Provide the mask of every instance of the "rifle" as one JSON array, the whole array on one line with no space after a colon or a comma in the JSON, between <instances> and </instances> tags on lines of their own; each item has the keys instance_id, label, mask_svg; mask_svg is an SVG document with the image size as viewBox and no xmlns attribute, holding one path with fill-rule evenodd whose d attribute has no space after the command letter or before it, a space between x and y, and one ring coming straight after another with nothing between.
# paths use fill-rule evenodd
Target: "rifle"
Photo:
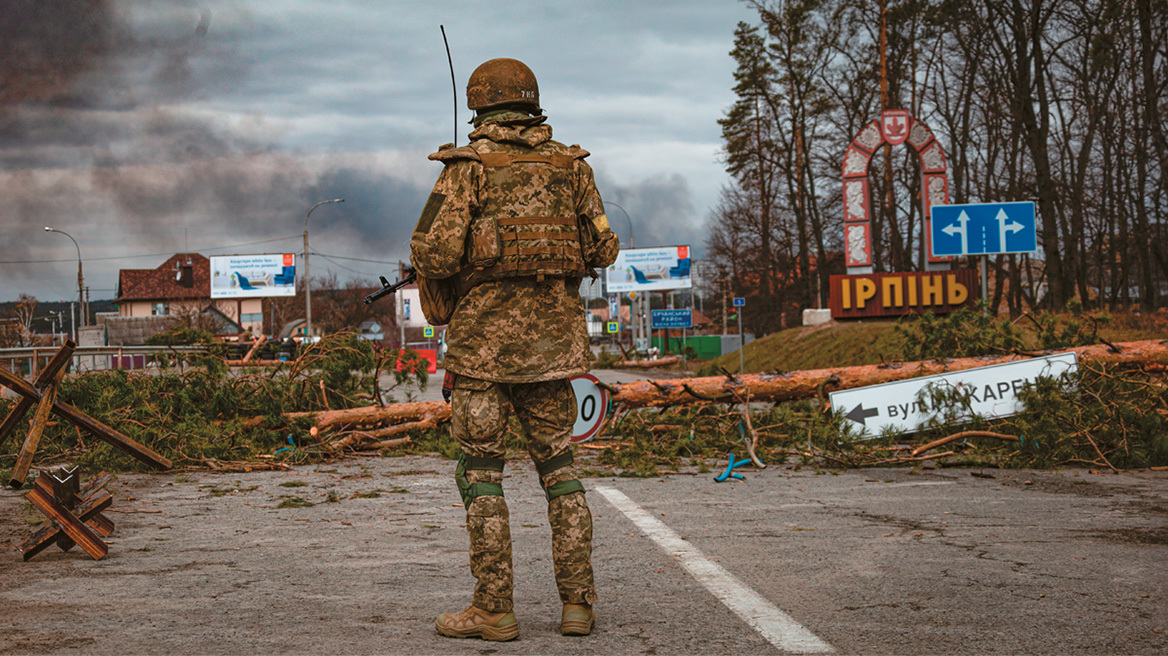
<instances>
[{"instance_id":1,"label":"rifle","mask_svg":"<svg viewBox=\"0 0 1168 656\"><path fill-rule=\"evenodd\" d=\"M417 275L415 270L411 267L406 269L407 274L404 278L391 285L383 275L379 277L382 284L382 288L364 297L363 302L366 304L371 304L375 301L385 296L393 294L401 288L416 281Z\"/></svg>"}]
</instances>

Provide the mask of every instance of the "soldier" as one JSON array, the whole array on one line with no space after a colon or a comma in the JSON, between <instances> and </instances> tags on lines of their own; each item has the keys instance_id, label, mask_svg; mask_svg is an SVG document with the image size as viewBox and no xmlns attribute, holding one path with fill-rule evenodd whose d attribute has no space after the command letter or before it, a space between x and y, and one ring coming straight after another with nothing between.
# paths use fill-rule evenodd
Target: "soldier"
<instances>
[{"instance_id":1,"label":"soldier","mask_svg":"<svg viewBox=\"0 0 1168 656\"><path fill-rule=\"evenodd\" d=\"M579 286L584 276L615 261L619 240L609 227L584 149L555 142L540 108L536 78L527 66L514 59L493 59L479 66L470 76L466 103L476 114L468 147L443 146L429 158L445 164L411 239L411 261L418 272L423 309L432 325L449 323L445 367L455 375L452 396L452 434L463 449L454 475L465 506L472 574L477 580L472 605L461 613L444 613L437 618L436 629L444 636L510 640L519 636L512 602L512 557L508 509L503 496L504 434L512 407L522 427L548 501L555 575L563 607L561 630L564 635L587 635L592 631L596 596L591 561L592 521L582 486L574 473L570 438L577 404L568 378L588 370L590 353Z\"/></svg>"}]
</instances>

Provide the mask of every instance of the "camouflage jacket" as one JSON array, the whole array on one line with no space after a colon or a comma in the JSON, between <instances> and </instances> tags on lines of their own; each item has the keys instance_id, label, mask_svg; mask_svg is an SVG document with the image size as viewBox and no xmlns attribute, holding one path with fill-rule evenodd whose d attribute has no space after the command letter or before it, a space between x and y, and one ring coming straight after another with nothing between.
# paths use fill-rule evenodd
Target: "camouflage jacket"
<instances>
[{"instance_id":1,"label":"camouflage jacket","mask_svg":"<svg viewBox=\"0 0 1168 656\"><path fill-rule=\"evenodd\" d=\"M588 371L590 356L582 299L579 294L580 278L527 276L479 283L459 291L461 295L447 330L446 369L461 375L497 382L537 382L568 377ZM584 160L588 151L551 140L551 128L537 119L522 121L485 122L471 133L471 145L459 148L445 146L429 157L445 164L411 239L411 262L423 276L440 279L456 277L468 271L468 231L481 206L486 180L480 152L495 151L571 157L571 189L547 189L547 193L569 194L582 230L591 232L585 257L588 267L605 267L615 260L618 248L616 235L610 230L590 166ZM510 180L515 184L545 186L539 171L518 168Z\"/></svg>"}]
</instances>

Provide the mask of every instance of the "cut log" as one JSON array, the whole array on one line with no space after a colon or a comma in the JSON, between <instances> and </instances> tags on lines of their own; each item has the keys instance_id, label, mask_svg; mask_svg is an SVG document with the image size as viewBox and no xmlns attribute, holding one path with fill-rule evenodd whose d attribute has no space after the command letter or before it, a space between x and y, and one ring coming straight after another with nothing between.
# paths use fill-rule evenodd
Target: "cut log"
<instances>
[{"instance_id":1,"label":"cut log","mask_svg":"<svg viewBox=\"0 0 1168 656\"><path fill-rule=\"evenodd\" d=\"M323 429L342 426L373 425L385 423L398 423L404 421L419 420L432 414L436 423L450 419L450 404L440 401L391 404L383 407L372 406L312 413L308 412L290 413L284 416L292 418L315 415L317 428Z\"/></svg>"},{"instance_id":2,"label":"cut log","mask_svg":"<svg viewBox=\"0 0 1168 656\"><path fill-rule=\"evenodd\" d=\"M679 358L675 356L671 356L652 360L619 361L612 364L613 367L622 368L656 368L672 366L678 362Z\"/></svg>"},{"instance_id":3,"label":"cut log","mask_svg":"<svg viewBox=\"0 0 1168 656\"><path fill-rule=\"evenodd\" d=\"M348 448L359 450L373 450L403 444L409 441L408 437L397 440L386 440L375 442L370 441L402 434L415 429L432 429L438 427L438 419L432 415L416 421L393 425L383 428L368 430L355 430L334 441L330 442L326 445L330 450L339 451Z\"/></svg>"},{"instance_id":4,"label":"cut log","mask_svg":"<svg viewBox=\"0 0 1168 656\"><path fill-rule=\"evenodd\" d=\"M257 350L266 340L266 335L261 335L254 343L243 358L241 362L245 364L250 361Z\"/></svg>"},{"instance_id":5,"label":"cut log","mask_svg":"<svg viewBox=\"0 0 1168 656\"><path fill-rule=\"evenodd\" d=\"M1029 359L1025 356L1010 355L927 361L800 371L781 373L673 379L656 381L643 380L611 385L613 404L628 408L678 406L710 402L733 403L736 395L749 398L754 402L778 402L816 398L819 384L835 375L839 382L832 389L846 389ZM1076 352L1080 363L1098 363L1131 367L1168 364L1168 344L1157 339L1117 344L1119 352L1112 352L1111 346L1101 345L1054 350L1049 353Z\"/></svg>"},{"instance_id":6,"label":"cut log","mask_svg":"<svg viewBox=\"0 0 1168 656\"><path fill-rule=\"evenodd\" d=\"M606 385L615 407L626 409L649 407L681 406L705 403L739 403L742 399L768 403L817 398L821 386L837 389L847 389L985 366L1027 360L1029 355L1007 355L861 366L777 373L652 380ZM431 415L437 424L450 419L450 406L444 402L432 401L373 406L314 413L289 413L290 418L315 415L320 429L348 426L373 426L423 420ZM1117 344L1118 352L1105 345L1060 349L1049 353L1075 352L1080 363L1086 365L1094 363L1148 370L1168 365L1168 341L1147 340Z\"/></svg>"}]
</instances>

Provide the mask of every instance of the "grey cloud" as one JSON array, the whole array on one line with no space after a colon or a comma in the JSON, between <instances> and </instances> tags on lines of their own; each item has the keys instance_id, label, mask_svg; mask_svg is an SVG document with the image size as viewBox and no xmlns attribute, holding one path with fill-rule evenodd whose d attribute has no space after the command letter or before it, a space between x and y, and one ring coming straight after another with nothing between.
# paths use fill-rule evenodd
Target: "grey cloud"
<instances>
[{"instance_id":1,"label":"grey cloud","mask_svg":"<svg viewBox=\"0 0 1168 656\"><path fill-rule=\"evenodd\" d=\"M695 257L700 259L704 250L704 235L702 219L696 212L695 203L686 178L676 173L651 177L644 180L619 184L598 176L598 188L607 204L606 211L612 228L620 236L623 245L627 245L630 221L635 244L637 248L672 245L692 245ZM628 214L613 206L610 200L620 205Z\"/></svg>"}]
</instances>

